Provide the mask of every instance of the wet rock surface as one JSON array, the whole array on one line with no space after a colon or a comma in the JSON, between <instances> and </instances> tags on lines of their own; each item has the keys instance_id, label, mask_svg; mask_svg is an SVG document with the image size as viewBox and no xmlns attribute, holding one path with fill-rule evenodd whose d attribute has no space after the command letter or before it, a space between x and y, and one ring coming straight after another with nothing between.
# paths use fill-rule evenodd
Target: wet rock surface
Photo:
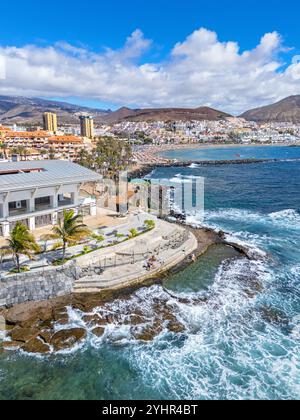
<instances>
[{"instance_id":1,"label":"wet rock surface","mask_svg":"<svg viewBox=\"0 0 300 420\"><path fill-rule=\"evenodd\" d=\"M51 339L50 343L54 350L57 351L68 349L72 348L74 345L79 343L86 338L86 330L78 328L72 328L74 329L62 330L54 334L51 338Z\"/></svg>"},{"instance_id":2,"label":"wet rock surface","mask_svg":"<svg viewBox=\"0 0 300 420\"><path fill-rule=\"evenodd\" d=\"M14 329L13 329L10 334L11 338L13 341L26 343L26 342L36 338L38 336L39 332L39 330L35 328L24 328L18 327Z\"/></svg>"},{"instance_id":3,"label":"wet rock surface","mask_svg":"<svg viewBox=\"0 0 300 420\"><path fill-rule=\"evenodd\" d=\"M264 306L260 307L260 312L263 319L265 321L271 324L280 325L285 326L289 324L289 320L286 314L282 311L272 307L268 306Z\"/></svg>"},{"instance_id":4,"label":"wet rock surface","mask_svg":"<svg viewBox=\"0 0 300 420\"><path fill-rule=\"evenodd\" d=\"M25 352L32 353L45 354L50 352L50 347L39 338L33 338L25 344L24 345L22 348Z\"/></svg>"},{"instance_id":5,"label":"wet rock surface","mask_svg":"<svg viewBox=\"0 0 300 420\"><path fill-rule=\"evenodd\" d=\"M99 337L103 336L103 335L105 332L105 328L101 327L97 327L98 328L94 328L92 331L92 332L95 336Z\"/></svg>"}]
</instances>

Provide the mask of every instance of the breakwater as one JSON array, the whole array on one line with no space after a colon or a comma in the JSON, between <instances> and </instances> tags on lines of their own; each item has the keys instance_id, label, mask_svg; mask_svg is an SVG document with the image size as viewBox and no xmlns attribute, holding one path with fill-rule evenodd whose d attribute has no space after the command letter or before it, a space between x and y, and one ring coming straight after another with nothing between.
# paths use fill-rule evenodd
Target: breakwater
<instances>
[{"instance_id":1,"label":"breakwater","mask_svg":"<svg viewBox=\"0 0 300 420\"><path fill-rule=\"evenodd\" d=\"M129 179L142 178L157 168L182 167L190 167L194 165L198 167L209 166L239 165L259 164L270 163L279 163L283 161L283 159L236 159L234 160L207 160L203 161L187 160L178 161L178 160L157 164L146 164L138 168L133 169L129 173ZM296 161L299 159L295 158L290 161Z\"/></svg>"}]
</instances>

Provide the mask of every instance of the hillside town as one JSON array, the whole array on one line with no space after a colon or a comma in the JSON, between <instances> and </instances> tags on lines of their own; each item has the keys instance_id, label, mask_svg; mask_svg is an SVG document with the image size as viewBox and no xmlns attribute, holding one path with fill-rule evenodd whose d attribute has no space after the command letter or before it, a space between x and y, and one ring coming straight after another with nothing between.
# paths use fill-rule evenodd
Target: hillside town
<instances>
[{"instance_id":1,"label":"hillside town","mask_svg":"<svg viewBox=\"0 0 300 420\"><path fill-rule=\"evenodd\" d=\"M21 160L58 159L78 161L81 153L92 153L101 138L113 138L125 141L133 146L133 163L150 163L149 158L144 162L145 152L151 152L152 163L159 163L160 159L154 156L152 152L166 149L180 145L259 144L278 144L297 145L300 141L300 124L269 122L271 123L258 123L235 117L229 117L215 121L131 121L125 120L118 122L95 124L93 116L83 115L78 117L78 124L61 124L56 114L48 112L43 114L43 124L34 126L17 124L0 126L1 160Z\"/></svg>"}]
</instances>

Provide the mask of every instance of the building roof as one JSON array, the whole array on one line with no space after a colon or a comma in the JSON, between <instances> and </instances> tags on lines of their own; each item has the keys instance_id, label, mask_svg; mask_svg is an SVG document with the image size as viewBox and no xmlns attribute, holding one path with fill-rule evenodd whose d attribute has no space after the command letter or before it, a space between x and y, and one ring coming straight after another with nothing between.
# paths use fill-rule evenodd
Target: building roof
<instances>
[{"instance_id":1,"label":"building roof","mask_svg":"<svg viewBox=\"0 0 300 420\"><path fill-rule=\"evenodd\" d=\"M101 180L102 176L88 169L69 161L55 160L47 160L43 161L7 162L0 163L0 193L11 191L16 191L60 185L88 182L96 182Z\"/></svg>"},{"instance_id":2,"label":"building roof","mask_svg":"<svg viewBox=\"0 0 300 420\"><path fill-rule=\"evenodd\" d=\"M0 132L10 132L13 130L11 128L2 126L1 124L0 127Z\"/></svg>"},{"instance_id":3,"label":"building roof","mask_svg":"<svg viewBox=\"0 0 300 420\"><path fill-rule=\"evenodd\" d=\"M17 132L11 131L13 132L8 132L6 135L6 137L17 138L48 138L49 136L48 132L44 131L25 132Z\"/></svg>"}]
</instances>

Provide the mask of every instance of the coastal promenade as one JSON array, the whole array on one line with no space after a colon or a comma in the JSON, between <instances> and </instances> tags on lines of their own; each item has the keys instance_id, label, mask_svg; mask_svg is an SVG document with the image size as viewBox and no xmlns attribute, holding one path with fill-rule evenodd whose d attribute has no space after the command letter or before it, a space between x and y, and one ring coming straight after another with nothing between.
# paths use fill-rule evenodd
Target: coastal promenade
<instances>
[{"instance_id":1,"label":"coastal promenade","mask_svg":"<svg viewBox=\"0 0 300 420\"><path fill-rule=\"evenodd\" d=\"M103 289L116 289L125 287L142 281L157 275L182 262L185 258L196 250L198 246L197 239L191 232L180 226L159 220L157 220L155 229L141 236L111 248L101 250L86 257L80 257L75 263L81 270L79 279L75 281L74 288L74 293L79 293L96 292ZM147 262L151 257L154 258L154 263L150 270L147 266Z\"/></svg>"},{"instance_id":2,"label":"coastal promenade","mask_svg":"<svg viewBox=\"0 0 300 420\"><path fill-rule=\"evenodd\" d=\"M47 265L38 267L32 266L29 272L11 275L2 275L0 282L0 307L10 306L32 301L43 301L70 294L97 293L102 290L119 289L136 284L153 277L173 267L182 262L197 249L199 244L194 234L182 226L160 220L153 216L145 214L137 214L129 217L127 223L121 229L125 232L129 227L136 226L137 236L118 243L112 244L86 254L75 256L62 266ZM156 225L152 230L146 231L138 230L140 225L144 223L145 219L152 219ZM37 265L43 262L37 260Z\"/></svg>"}]
</instances>

